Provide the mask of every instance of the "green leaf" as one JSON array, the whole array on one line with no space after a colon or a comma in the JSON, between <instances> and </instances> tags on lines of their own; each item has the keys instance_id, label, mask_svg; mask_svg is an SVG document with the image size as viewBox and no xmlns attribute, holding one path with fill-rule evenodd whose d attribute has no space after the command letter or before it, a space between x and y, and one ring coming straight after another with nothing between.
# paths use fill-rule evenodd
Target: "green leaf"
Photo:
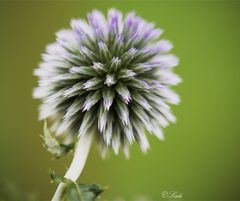
<instances>
[{"instance_id":1,"label":"green leaf","mask_svg":"<svg viewBox=\"0 0 240 201\"><path fill-rule=\"evenodd\" d=\"M72 181L68 179L61 176L56 175L55 172L50 170L49 174L50 174L51 181L54 183L60 184L61 183L70 184Z\"/></svg>"},{"instance_id":2,"label":"green leaf","mask_svg":"<svg viewBox=\"0 0 240 201\"><path fill-rule=\"evenodd\" d=\"M82 197L82 195L81 190L77 183L71 182L73 183L70 183L66 190L66 194L67 200L72 201L85 201ZM87 199L86 201L88 201Z\"/></svg>"},{"instance_id":3,"label":"green leaf","mask_svg":"<svg viewBox=\"0 0 240 201\"><path fill-rule=\"evenodd\" d=\"M81 184L74 182L69 179L59 176L57 176L54 172L50 172L50 176L53 182L60 184L60 183L64 183L66 186L64 191L63 192L61 201L95 201L99 195L103 192L103 189L99 186L95 184Z\"/></svg>"},{"instance_id":4,"label":"green leaf","mask_svg":"<svg viewBox=\"0 0 240 201\"><path fill-rule=\"evenodd\" d=\"M68 145L60 143L52 133L51 134L47 126L47 122L45 120L44 127L44 135L42 137L44 141L44 146L50 153L54 155L55 158L59 158L64 156L69 152L74 149L74 147L75 143L68 144Z\"/></svg>"},{"instance_id":5,"label":"green leaf","mask_svg":"<svg viewBox=\"0 0 240 201\"><path fill-rule=\"evenodd\" d=\"M103 189L98 186L99 185L93 184L89 185L85 184L81 184L79 185L82 193L83 201L94 201L98 196L99 195L103 192Z\"/></svg>"}]
</instances>

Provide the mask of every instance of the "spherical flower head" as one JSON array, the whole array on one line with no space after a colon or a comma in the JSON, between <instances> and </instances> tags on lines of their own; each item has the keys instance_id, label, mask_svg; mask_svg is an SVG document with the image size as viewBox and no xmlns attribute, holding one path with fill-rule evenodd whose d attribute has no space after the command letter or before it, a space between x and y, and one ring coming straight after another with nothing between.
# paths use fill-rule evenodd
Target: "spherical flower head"
<instances>
[{"instance_id":1,"label":"spherical flower head","mask_svg":"<svg viewBox=\"0 0 240 201\"><path fill-rule=\"evenodd\" d=\"M88 14L87 21L80 19L72 19L71 28L62 30L56 33L56 42L47 46L46 50L42 57L43 61L34 72L39 79L38 86L34 91L34 97L42 101L40 108L40 120L48 119L51 124L51 130L56 136L63 135L67 140L83 135L88 135L93 132L104 150L111 146L116 154L121 146L126 152L128 145L136 140L140 145L141 149L145 151L150 147L145 134L146 130L163 140L162 128L167 126L169 122L174 122L175 118L170 111L169 104L175 104L179 103L179 97L169 88L173 85L177 85L181 80L177 75L172 72L173 67L178 66L178 57L168 53L174 46L167 40L159 39L163 31L155 28L154 24L146 21L132 12L123 17L122 13L115 9L109 9L107 18L100 12L95 10Z\"/></svg>"}]
</instances>

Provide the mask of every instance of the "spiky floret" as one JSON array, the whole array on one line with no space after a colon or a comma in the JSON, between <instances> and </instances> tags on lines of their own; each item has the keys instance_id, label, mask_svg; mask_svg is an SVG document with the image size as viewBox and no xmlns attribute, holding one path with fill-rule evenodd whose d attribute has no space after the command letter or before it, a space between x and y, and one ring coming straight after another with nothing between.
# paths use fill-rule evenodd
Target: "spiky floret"
<instances>
[{"instance_id":1,"label":"spiky floret","mask_svg":"<svg viewBox=\"0 0 240 201\"><path fill-rule=\"evenodd\" d=\"M123 17L121 12L110 8L107 18L100 12L96 10L88 14L87 21L80 19L71 20L71 29L60 30L56 34L56 42L47 46L46 51L42 56L43 61L35 71L35 75L39 77L38 86L34 91L34 97L43 101L40 107L40 119L51 119L51 129L57 136L63 134L67 137L71 136L88 135L89 129L93 130L104 148L112 147L116 154L121 146L125 148L136 139L144 152L150 147L145 134L145 129L149 132L155 134L158 138L163 139L162 128L175 121L168 104L175 104L179 103L179 97L169 88L173 85L177 85L181 81L179 77L171 71L178 63L178 58L168 53L172 48L172 44L167 40L158 40L163 31L154 27L154 24L147 22L132 12Z\"/></svg>"}]
</instances>

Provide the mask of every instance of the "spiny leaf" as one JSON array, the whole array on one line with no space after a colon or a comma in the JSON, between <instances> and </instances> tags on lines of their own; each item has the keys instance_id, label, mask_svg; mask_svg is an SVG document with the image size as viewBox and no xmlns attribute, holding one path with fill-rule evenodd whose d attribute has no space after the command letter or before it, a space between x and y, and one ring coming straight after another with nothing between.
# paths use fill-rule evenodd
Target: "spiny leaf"
<instances>
[{"instance_id":1,"label":"spiny leaf","mask_svg":"<svg viewBox=\"0 0 240 201\"><path fill-rule=\"evenodd\" d=\"M51 134L47 126L47 122L45 120L44 127L44 135L42 137L44 140L44 146L50 153L54 155L55 158L59 158L65 155L69 152L74 149L75 142L67 145L60 143L52 133Z\"/></svg>"},{"instance_id":2,"label":"spiny leaf","mask_svg":"<svg viewBox=\"0 0 240 201\"><path fill-rule=\"evenodd\" d=\"M58 183L56 184L65 183L67 185L71 183L72 181L64 177L56 175L54 171L50 170L49 173L51 180L53 183Z\"/></svg>"},{"instance_id":3,"label":"spiny leaf","mask_svg":"<svg viewBox=\"0 0 240 201\"><path fill-rule=\"evenodd\" d=\"M71 182L73 183L70 183L66 190L66 196L67 200L72 201L85 201L82 197L82 195L81 190L77 183Z\"/></svg>"},{"instance_id":4,"label":"spiny leaf","mask_svg":"<svg viewBox=\"0 0 240 201\"><path fill-rule=\"evenodd\" d=\"M95 184L81 184L74 182L69 179L59 176L57 176L54 172L50 172L50 176L53 182L60 184L60 183L64 183L66 186L64 192L63 190L62 200L60 201L95 201L100 194L102 193L104 189L103 189L99 186Z\"/></svg>"},{"instance_id":5,"label":"spiny leaf","mask_svg":"<svg viewBox=\"0 0 240 201\"><path fill-rule=\"evenodd\" d=\"M105 190L103 189L97 185L95 184L87 185L89 184L81 184L79 185L82 193L83 201L94 201L98 196L99 195Z\"/></svg>"}]
</instances>

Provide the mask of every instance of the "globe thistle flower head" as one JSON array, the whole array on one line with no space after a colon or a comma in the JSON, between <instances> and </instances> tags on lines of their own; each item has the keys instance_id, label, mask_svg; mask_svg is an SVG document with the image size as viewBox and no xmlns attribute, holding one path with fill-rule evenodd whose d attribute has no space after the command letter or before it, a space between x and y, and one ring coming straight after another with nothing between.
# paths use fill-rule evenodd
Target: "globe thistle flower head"
<instances>
[{"instance_id":1,"label":"globe thistle flower head","mask_svg":"<svg viewBox=\"0 0 240 201\"><path fill-rule=\"evenodd\" d=\"M76 138L82 135L88 135L91 130L105 151L111 146L116 154L121 146L127 151L128 144L137 141L144 152L150 147L145 134L145 130L163 140L162 128L167 126L171 122L176 122L170 110L169 104L175 104L179 103L179 97L169 88L182 80L172 70L178 63L178 58L169 52L173 46L168 40L159 39L163 31L155 28L154 24L146 21L132 12L124 16L117 9L110 9L106 18L100 11L95 10L88 14L87 20L77 19L71 20L71 28L61 30L56 33L56 42L47 46L46 50L42 57L42 62L35 71L35 75L39 78L37 87L34 91L34 97L42 101L39 111L40 120L49 119L51 123L50 129L58 136L63 134L65 138Z\"/></svg>"}]
</instances>

